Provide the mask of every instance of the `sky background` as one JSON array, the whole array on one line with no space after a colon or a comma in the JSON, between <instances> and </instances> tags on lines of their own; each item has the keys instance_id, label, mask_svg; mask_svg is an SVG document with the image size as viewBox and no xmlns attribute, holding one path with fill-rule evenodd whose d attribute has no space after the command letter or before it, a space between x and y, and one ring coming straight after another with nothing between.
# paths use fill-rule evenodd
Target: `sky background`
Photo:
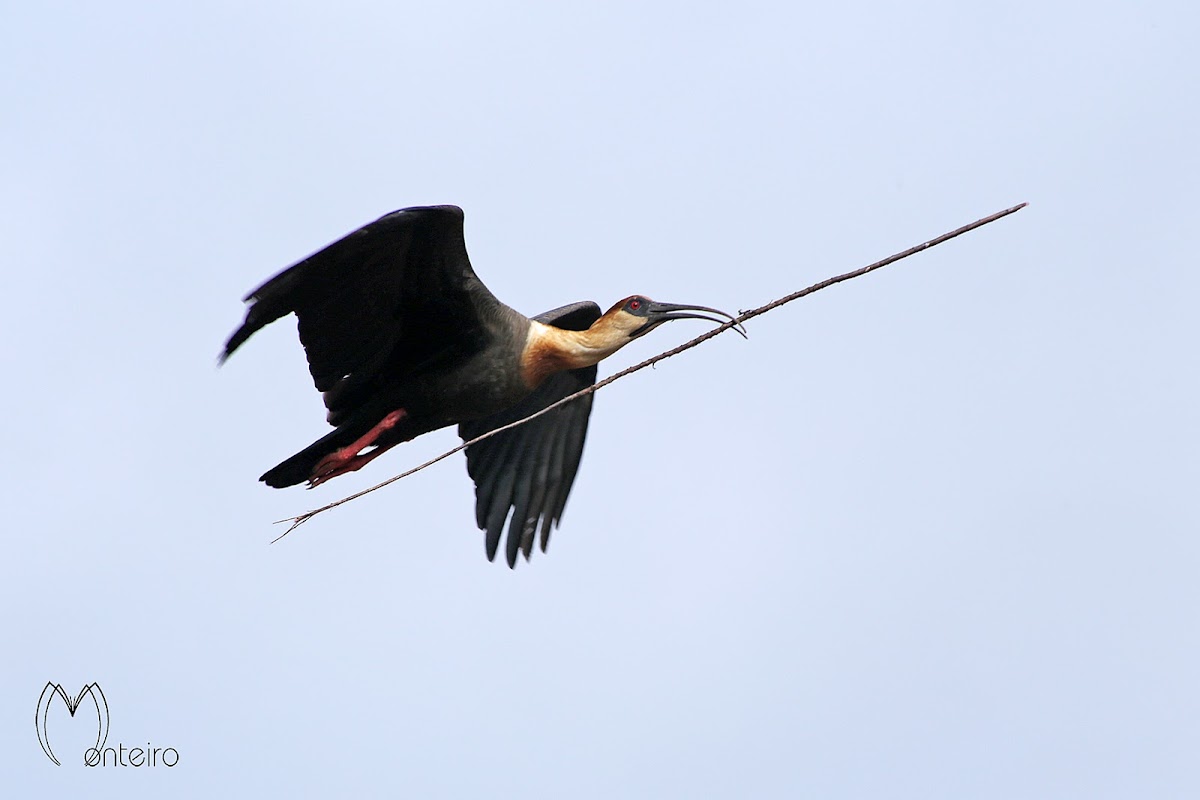
<instances>
[{"instance_id":1,"label":"sky background","mask_svg":"<svg viewBox=\"0 0 1200 800\"><path fill-rule=\"evenodd\" d=\"M1199 11L1194 3L1015 3L511 3L14 3L0 9L0 196L4 555L1 559L0 772L7 796L1182 798L1200 796L1200 551L1196 221L1200 212ZM221 370L214 357L244 312L239 298L282 267L393 208L442 202L462 205L475 270L500 299L529 314L586 298L606 306L634 292L669 301L747 309L1025 200L1027 210L922 255L779 309L709 343L599 392L580 475L549 552L514 570L485 560L462 456L315 519L275 546L276 521L378 482L458 443L451 429L428 436L314 492L266 490L255 478L326 430L290 320L261 332ZM52 679L71 691L98 681L112 709L109 745L175 747L178 767L86 769L72 754L57 768L40 751L32 722L39 692ZM704 326L679 322L656 331L602 365L602 376L692 337ZM87 736L58 709L55 750L76 754Z\"/></svg>"}]
</instances>

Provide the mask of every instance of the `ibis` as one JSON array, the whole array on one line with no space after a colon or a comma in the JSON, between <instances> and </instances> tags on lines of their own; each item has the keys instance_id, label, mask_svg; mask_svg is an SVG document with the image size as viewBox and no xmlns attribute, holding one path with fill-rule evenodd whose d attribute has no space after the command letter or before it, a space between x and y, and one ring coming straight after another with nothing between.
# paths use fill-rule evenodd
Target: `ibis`
<instances>
[{"instance_id":1,"label":"ibis","mask_svg":"<svg viewBox=\"0 0 1200 800\"><path fill-rule=\"evenodd\" d=\"M393 446L455 423L465 441L531 414L596 382L598 362L666 322L681 319L700 319L722 324L733 316L709 307L655 302L641 295L628 296L603 313L594 302L578 302L529 318L499 301L474 273L465 246L462 209L454 206L406 208L383 216L279 273L248 294L245 320L229 338L219 358L223 362L256 331L289 314L295 314L313 383L322 396L332 431L264 473L259 479L270 487L315 486L361 468ZM511 568L521 552L528 561L539 528L541 549L545 551L552 525L557 528L580 462L594 395L589 394L534 420L469 446L466 451L468 472L476 486L476 522L485 535L487 558L494 559L509 517L506 557Z\"/></svg>"}]
</instances>

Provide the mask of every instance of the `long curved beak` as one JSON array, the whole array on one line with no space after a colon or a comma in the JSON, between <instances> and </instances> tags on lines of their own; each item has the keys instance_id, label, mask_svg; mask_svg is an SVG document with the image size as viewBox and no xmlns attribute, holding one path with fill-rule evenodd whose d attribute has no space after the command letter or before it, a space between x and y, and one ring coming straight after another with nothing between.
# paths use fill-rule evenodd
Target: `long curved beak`
<instances>
[{"instance_id":1,"label":"long curved beak","mask_svg":"<svg viewBox=\"0 0 1200 800\"><path fill-rule=\"evenodd\" d=\"M730 323L735 323L732 328L746 339L746 333L740 324L736 324L734 316L724 311L704 306L661 303L651 301L647 310L647 324L636 331L630 338L638 338L664 323L672 320L683 319L700 319L723 325Z\"/></svg>"}]
</instances>

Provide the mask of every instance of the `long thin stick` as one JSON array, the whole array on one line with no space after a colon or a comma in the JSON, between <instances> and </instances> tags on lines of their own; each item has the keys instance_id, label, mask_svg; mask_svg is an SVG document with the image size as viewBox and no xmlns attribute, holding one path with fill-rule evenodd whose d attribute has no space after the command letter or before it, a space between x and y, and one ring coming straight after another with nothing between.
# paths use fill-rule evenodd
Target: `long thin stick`
<instances>
[{"instance_id":1,"label":"long thin stick","mask_svg":"<svg viewBox=\"0 0 1200 800\"><path fill-rule=\"evenodd\" d=\"M741 314L735 318L685 343L618 372L609 377L558 401L520 420L501 426L462 444L420 465L366 489L297 516L280 520L276 523L291 522L289 528L272 542L278 541L300 525L321 513L372 492L424 469L476 443L502 432L524 424L559 407L598 390L621 378L692 348L744 322L790 302L841 282L856 278L921 252L1007 216L1025 207L1028 203L1022 203L983 218L886 258L855 270L830 278Z\"/></svg>"}]
</instances>

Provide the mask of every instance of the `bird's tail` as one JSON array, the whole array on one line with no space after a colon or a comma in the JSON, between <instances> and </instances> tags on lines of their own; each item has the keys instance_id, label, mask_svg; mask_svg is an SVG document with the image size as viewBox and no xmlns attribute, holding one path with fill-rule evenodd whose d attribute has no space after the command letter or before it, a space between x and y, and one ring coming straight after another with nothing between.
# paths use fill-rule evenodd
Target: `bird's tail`
<instances>
[{"instance_id":1,"label":"bird's tail","mask_svg":"<svg viewBox=\"0 0 1200 800\"><path fill-rule=\"evenodd\" d=\"M284 488L308 481L316 465L327 455L354 442L364 431L359 426L343 425L277 465L262 475L259 480L274 488Z\"/></svg>"}]
</instances>

